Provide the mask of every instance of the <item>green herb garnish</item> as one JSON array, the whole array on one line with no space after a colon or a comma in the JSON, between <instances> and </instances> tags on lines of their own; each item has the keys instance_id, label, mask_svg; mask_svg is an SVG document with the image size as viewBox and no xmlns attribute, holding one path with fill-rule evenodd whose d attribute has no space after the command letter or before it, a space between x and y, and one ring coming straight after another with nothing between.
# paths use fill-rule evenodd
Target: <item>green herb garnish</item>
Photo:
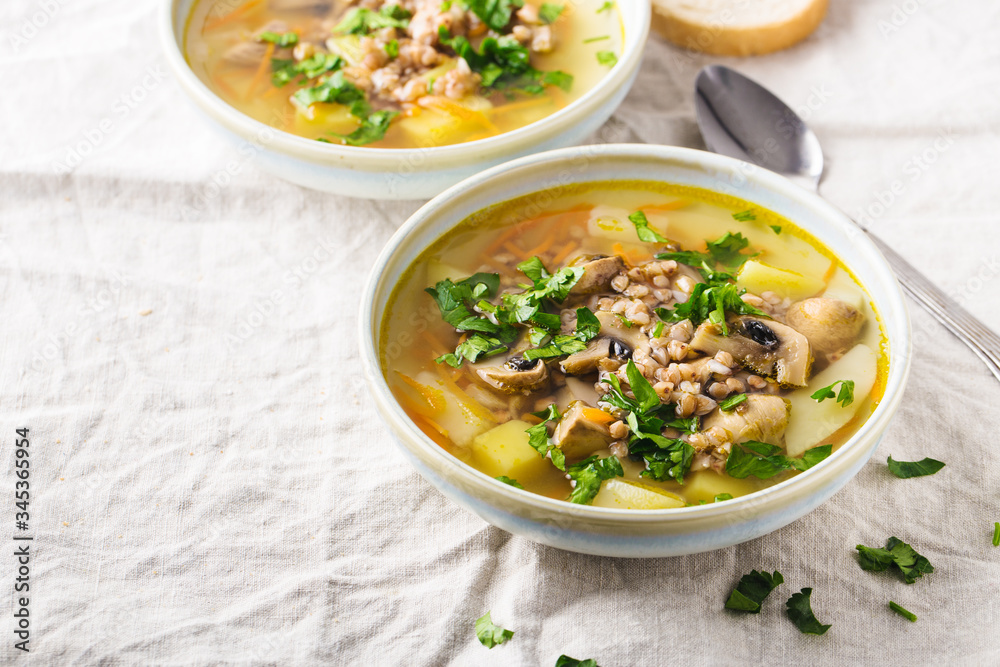
<instances>
[{"instance_id":1,"label":"green herb garnish","mask_svg":"<svg viewBox=\"0 0 1000 667\"><path fill-rule=\"evenodd\" d=\"M812 399L821 402L829 398L836 398L836 402L840 403L844 407L849 406L854 400L854 389L855 383L851 380L838 380L830 385L818 390L811 395ZM841 386L839 392L835 393L834 389L839 383Z\"/></svg>"},{"instance_id":2,"label":"green herb garnish","mask_svg":"<svg viewBox=\"0 0 1000 667\"><path fill-rule=\"evenodd\" d=\"M344 63L340 57L334 54L326 53L318 53L306 59L298 62L290 59L273 58L271 62L272 76L272 84L276 87L281 87L301 76L305 80L312 79L329 72L341 69Z\"/></svg>"},{"instance_id":3,"label":"green herb garnish","mask_svg":"<svg viewBox=\"0 0 1000 667\"><path fill-rule=\"evenodd\" d=\"M529 445L537 451L543 458L548 456L558 469L566 471L565 458L561 450L549 441L548 426L549 422L557 422L562 418L557 406L553 403L544 410L533 414L544 422L530 427L525 431L529 436Z\"/></svg>"},{"instance_id":4,"label":"green herb garnish","mask_svg":"<svg viewBox=\"0 0 1000 667\"><path fill-rule=\"evenodd\" d=\"M718 404L720 409L724 411L730 411L748 399L748 395L744 393L742 394L736 394L725 399Z\"/></svg>"},{"instance_id":5,"label":"green herb garnish","mask_svg":"<svg viewBox=\"0 0 1000 667\"><path fill-rule=\"evenodd\" d=\"M909 545L894 537L890 537L884 549L867 547L863 545L855 546L859 553L859 564L862 569L868 571L879 572L895 567L903 576L905 583L911 584L926 574L932 573L934 569L928 559L918 553Z\"/></svg>"},{"instance_id":6,"label":"green herb garnish","mask_svg":"<svg viewBox=\"0 0 1000 667\"><path fill-rule=\"evenodd\" d=\"M890 455L887 460L887 464L890 471L897 477L903 479L930 475L934 474L945 467L945 463L929 458L925 458L919 461L910 462L906 461L895 461Z\"/></svg>"},{"instance_id":7,"label":"green herb garnish","mask_svg":"<svg viewBox=\"0 0 1000 667\"><path fill-rule=\"evenodd\" d=\"M524 490L524 487L518 481L507 476L502 475L495 478L495 479L513 487Z\"/></svg>"},{"instance_id":8,"label":"green herb garnish","mask_svg":"<svg viewBox=\"0 0 1000 667\"><path fill-rule=\"evenodd\" d=\"M688 300L671 308L657 308L656 313L661 320L669 322L678 322L688 319L696 326L706 320L718 326L724 335L728 335L729 332L725 317L726 312L764 317L769 317L766 313L748 304L740 298L744 291L733 282L713 282L697 283Z\"/></svg>"},{"instance_id":9,"label":"green herb garnish","mask_svg":"<svg viewBox=\"0 0 1000 667\"><path fill-rule=\"evenodd\" d=\"M360 119L366 119L371 112L371 108L363 91L345 78L342 71L336 71L330 76L320 80L316 86L301 89L295 92L291 98L294 103L302 108L307 108L317 102L341 104L347 106L351 114Z\"/></svg>"},{"instance_id":10,"label":"green herb garnish","mask_svg":"<svg viewBox=\"0 0 1000 667\"><path fill-rule=\"evenodd\" d=\"M578 463L567 466L566 471L569 476L576 483L568 499L571 503L582 504L590 504L599 491L601 484L604 480L625 475L619 459L612 455L606 458L601 459L596 456L592 456Z\"/></svg>"},{"instance_id":11,"label":"green herb garnish","mask_svg":"<svg viewBox=\"0 0 1000 667\"><path fill-rule=\"evenodd\" d=\"M992 543L994 547L1000 546L1000 522L995 523L993 538Z\"/></svg>"},{"instance_id":12,"label":"green herb garnish","mask_svg":"<svg viewBox=\"0 0 1000 667\"><path fill-rule=\"evenodd\" d=\"M504 30L510 21L514 11L524 5L523 0L461 0L466 8L475 14L490 28L495 31L500 32Z\"/></svg>"},{"instance_id":13,"label":"green herb garnish","mask_svg":"<svg viewBox=\"0 0 1000 667\"><path fill-rule=\"evenodd\" d=\"M365 35L374 31L386 28L392 28L405 29L408 25L411 13L397 4L383 5L377 12L366 8L353 8L347 12L343 19L333 28L333 33Z\"/></svg>"},{"instance_id":14,"label":"green herb garnish","mask_svg":"<svg viewBox=\"0 0 1000 667\"><path fill-rule=\"evenodd\" d=\"M435 300L444 321L459 331L475 332L456 348L455 353L443 355L437 359L437 363L446 363L458 368L466 358L473 363L481 357L487 357L507 351L507 344L515 340L518 334L517 329L511 325L503 322L497 323L473 313L470 309L472 304L495 295L499 287L499 274L478 273L456 283L446 279L425 290Z\"/></svg>"},{"instance_id":15,"label":"green herb garnish","mask_svg":"<svg viewBox=\"0 0 1000 667\"><path fill-rule=\"evenodd\" d=\"M582 43L586 44L610 39L610 35L604 35L589 38L588 39L584 39Z\"/></svg>"},{"instance_id":16,"label":"green herb garnish","mask_svg":"<svg viewBox=\"0 0 1000 667\"><path fill-rule=\"evenodd\" d=\"M776 235L780 235L782 231L782 227L779 225L769 225L769 227L773 230Z\"/></svg>"},{"instance_id":17,"label":"green herb garnish","mask_svg":"<svg viewBox=\"0 0 1000 667\"><path fill-rule=\"evenodd\" d=\"M390 59L394 59L398 57L399 53L399 43L397 39L393 39L385 43L384 48L386 53Z\"/></svg>"},{"instance_id":18,"label":"green herb garnish","mask_svg":"<svg viewBox=\"0 0 1000 667\"><path fill-rule=\"evenodd\" d=\"M615 3L611 0L605 0L601 7L596 10L596 13L600 13L611 10L615 7Z\"/></svg>"},{"instance_id":19,"label":"green herb garnish","mask_svg":"<svg viewBox=\"0 0 1000 667\"><path fill-rule=\"evenodd\" d=\"M480 74L482 87L490 89L504 91L519 90L529 94L540 94L546 85L553 85L567 91L572 87L573 75L560 71L543 72L530 66L530 55L528 49L522 45L511 35L504 35L498 38L490 37L483 39L477 51L464 36L452 37L447 29L442 26L439 30L439 39L442 44L453 49L459 57L464 58L472 70Z\"/></svg>"},{"instance_id":20,"label":"green herb garnish","mask_svg":"<svg viewBox=\"0 0 1000 667\"><path fill-rule=\"evenodd\" d=\"M728 493L723 493L715 495L713 502L716 503L734 499L732 495Z\"/></svg>"},{"instance_id":21,"label":"green herb garnish","mask_svg":"<svg viewBox=\"0 0 1000 667\"><path fill-rule=\"evenodd\" d=\"M554 667L599 667L595 659L591 659L579 660L562 654L557 660Z\"/></svg>"},{"instance_id":22,"label":"green herb garnish","mask_svg":"<svg viewBox=\"0 0 1000 667\"><path fill-rule=\"evenodd\" d=\"M669 241L661 235L654 229L649 226L649 222L644 213L640 210L629 215L628 218L634 225L638 237L641 241L649 243L664 243Z\"/></svg>"},{"instance_id":23,"label":"green herb garnish","mask_svg":"<svg viewBox=\"0 0 1000 667\"><path fill-rule=\"evenodd\" d=\"M281 48L292 46L298 43L299 38L296 32L277 33L270 31L261 32L257 37L257 41L272 43Z\"/></svg>"},{"instance_id":24,"label":"green herb garnish","mask_svg":"<svg viewBox=\"0 0 1000 667\"><path fill-rule=\"evenodd\" d=\"M502 644L511 639L514 633L499 626L493 624L491 617L491 612L488 611L485 615L479 618L475 623L475 631L480 643L490 649L494 647Z\"/></svg>"},{"instance_id":25,"label":"green herb garnish","mask_svg":"<svg viewBox=\"0 0 1000 667\"><path fill-rule=\"evenodd\" d=\"M362 146L383 139L393 118L400 112L384 110L380 110L370 114L361 120L361 124L357 129L346 135L331 133L343 140L345 144L353 146Z\"/></svg>"},{"instance_id":26,"label":"green herb garnish","mask_svg":"<svg viewBox=\"0 0 1000 667\"><path fill-rule=\"evenodd\" d=\"M917 616L911 612L907 610L900 605L890 600L889 605L890 609L891 609L911 622L915 622L917 620Z\"/></svg>"},{"instance_id":27,"label":"green herb garnish","mask_svg":"<svg viewBox=\"0 0 1000 667\"><path fill-rule=\"evenodd\" d=\"M721 265L728 270L736 269L748 259L754 256L741 253L749 246L749 240L740 233L727 233L715 240L706 240L706 252L688 251L666 252L657 254L656 259L670 259L699 268L703 274L714 273L717 266Z\"/></svg>"},{"instance_id":28,"label":"green herb garnish","mask_svg":"<svg viewBox=\"0 0 1000 667\"><path fill-rule=\"evenodd\" d=\"M760 479L768 479L782 472L793 470L805 471L829 457L832 451L832 444L822 445L806 450L800 458L791 458L778 453L783 449L770 444L754 441L734 444L726 464L726 472L732 477L742 479L752 475Z\"/></svg>"},{"instance_id":29,"label":"green herb garnish","mask_svg":"<svg viewBox=\"0 0 1000 667\"><path fill-rule=\"evenodd\" d=\"M546 346L534 349L530 349L524 352L525 359L530 360L541 358L551 358L570 354L584 350L587 346L587 342L594 338L600 331L600 322L592 312L586 307L577 308L577 321L575 334L557 334L553 336L551 342Z\"/></svg>"},{"instance_id":30,"label":"green herb garnish","mask_svg":"<svg viewBox=\"0 0 1000 667\"><path fill-rule=\"evenodd\" d=\"M545 24L551 24L556 21L565 8L563 4L543 2L540 7L539 12L539 17Z\"/></svg>"},{"instance_id":31,"label":"green herb garnish","mask_svg":"<svg viewBox=\"0 0 1000 667\"><path fill-rule=\"evenodd\" d=\"M741 221L751 221L756 220L756 216L752 209L739 212L731 214L734 220Z\"/></svg>"},{"instance_id":32,"label":"green herb garnish","mask_svg":"<svg viewBox=\"0 0 1000 667\"><path fill-rule=\"evenodd\" d=\"M724 608L753 613L759 613L763 602L774 589L784 582L782 575L777 570L772 574L752 570L750 574L744 575L727 600Z\"/></svg>"},{"instance_id":33,"label":"green herb garnish","mask_svg":"<svg viewBox=\"0 0 1000 667\"><path fill-rule=\"evenodd\" d=\"M803 588L800 592L792 595L786 603L786 613L789 618L802 633L809 634L822 635L832 626L822 624L817 620L811 608L810 599L812 588Z\"/></svg>"},{"instance_id":34,"label":"green herb garnish","mask_svg":"<svg viewBox=\"0 0 1000 667\"><path fill-rule=\"evenodd\" d=\"M617 64L618 60L616 53L606 50L596 52L596 57L599 64L611 67Z\"/></svg>"},{"instance_id":35,"label":"green herb garnish","mask_svg":"<svg viewBox=\"0 0 1000 667\"><path fill-rule=\"evenodd\" d=\"M659 321L653 331L652 338L657 338L661 337L664 331L666 325L665 322Z\"/></svg>"},{"instance_id":36,"label":"green herb garnish","mask_svg":"<svg viewBox=\"0 0 1000 667\"><path fill-rule=\"evenodd\" d=\"M626 373L634 398L630 398L623 393L618 376L613 374L607 378L612 390L601 399L618 408L629 412L626 420L630 428L629 452L643 457L648 468L639 474L660 481L676 480L681 484L694 456L694 448L683 440L663 437L662 431L666 426L691 433L698 431L699 421L698 416L682 419L676 417L675 405L662 403L652 386L642 375L631 358L626 365Z\"/></svg>"}]
</instances>

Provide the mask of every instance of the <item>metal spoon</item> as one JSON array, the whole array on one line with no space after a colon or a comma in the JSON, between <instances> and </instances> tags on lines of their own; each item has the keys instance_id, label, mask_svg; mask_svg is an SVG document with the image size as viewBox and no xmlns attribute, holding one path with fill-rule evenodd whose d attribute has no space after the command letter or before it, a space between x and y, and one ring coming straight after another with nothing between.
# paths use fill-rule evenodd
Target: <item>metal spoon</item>
<instances>
[{"instance_id":1,"label":"metal spoon","mask_svg":"<svg viewBox=\"0 0 1000 667\"><path fill-rule=\"evenodd\" d=\"M713 65L701 69L695 84L695 101L697 121L708 150L756 164L783 175L805 188L817 192L823 169L823 154L818 139L795 112L760 84L725 66ZM904 289L936 319L974 351L1000 381L1000 337L943 292L885 243L854 220L872 240L889 262Z\"/></svg>"}]
</instances>

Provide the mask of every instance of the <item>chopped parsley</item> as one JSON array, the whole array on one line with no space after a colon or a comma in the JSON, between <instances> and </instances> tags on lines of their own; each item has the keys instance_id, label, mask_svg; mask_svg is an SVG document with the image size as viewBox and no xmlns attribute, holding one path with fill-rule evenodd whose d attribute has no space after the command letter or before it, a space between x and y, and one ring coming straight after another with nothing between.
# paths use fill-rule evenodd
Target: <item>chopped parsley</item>
<instances>
[{"instance_id":1,"label":"chopped parsley","mask_svg":"<svg viewBox=\"0 0 1000 667\"><path fill-rule=\"evenodd\" d=\"M306 108L317 102L341 104L347 106L351 114L360 119L366 119L371 112L371 108L363 91L345 78L342 71L336 71L331 76L321 79L317 85L296 91L291 98L294 103L302 108Z\"/></svg>"},{"instance_id":2,"label":"chopped parsley","mask_svg":"<svg viewBox=\"0 0 1000 667\"><path fill-rule=\"evenodd\" d=\"M604 35L589 38L588 39L584 39L582 43L586 44L610 39L610 35Z\"/></svg>"},{"instance_id":3,"label":"chopped parsley","mask_svg":"<svg viewBox=\"0 0 1000 667\"><path fill-rule=\"evenodd\" d=\"M890 600L889 605L890 609L902 616L911 622L916 622L917 616L911 612L907 610L900 605Z\"/></svg>"},{"instance_id":4,"label":"chopped parsley","mask_svg":"<svg viewBox=\"0 0 1000 667\"><path fill-rule=\"evenodd\" d=\"M994 527L994 531L992 543L994 547L1000 546L1000 522L996 522Z\"/></svg>"},{"instance_id":5,"label":"chopped parsley","mask_svg":"<svg viewBox=\"0 0 1000 667\"><path fill-rule=\"evenodd\" d=\"M601 7L596 10L596 13L600 13L611 10L615 7L615 3L611 0L605 0Z\"/></svg>"},{"instance_id":6,"label":"chopped parsley","mask_svg":"<svg viewBox=\"0 0 1000 667\"><path fill-rule=\"evenodd\" d=\"M891 568L898 570L907 584L911 584L926 574L932 573L934 569L926 557L919 554L909 545L894 537L890 537L884 549L868 547L863 545L855 546L859 553L859 566L865 571L881 572Z\"/></svg>"},{"instance_id":7,"label":"chopped parsley","mask_svg":"<svg viewBox=\"0 0 1000 667\"><path fill-rule=\"evenodd\" d=\"M628 219L632 222L635 227L638 238L643 242L652 243L664 243L669 241L649 226L649 222L644 213L640 210L629 215Z\"/></svg>"},{"instance_id":8,"label":"chopped parsley","mask_svg":"<svg viewBox=\"0 0 1000 667\"><path fill-rule=\"evenodd\" d=\"M341 69L345 63L338 55L327 53L317 53L310 57L298 62L288 59L273 58L271 62L272 76L272 84L276 87L281 87L301 76L305 80L313 79L325 73Z\"/></svg>"},{"instance_id":9,"label":"chopped parsley","mask_svg":"<svg viewBox=\"0 0 1000 667\"><path fill-rule=\"evenodd\" d=\"M659 321L653 331L652 338L658 338L662 336L665 328L666 324L665 322Z\"/></svg>"},{"instance_id":10,"label":"chopped parsley","mask_svg":"<svg viewBox=\"0 0 1000 667\"><path fill-rule=\"evenodd\" d=\"M773 574L752 570L750 574L744 575L725 603L725 608L752 613L759 613L763 602L774 589L784 582L782 575L777 570Z\"/></svg>"},{"instance_id":11,"label":"chopped parsley","mask_svg":"<svg viewBox=\"0 0 1000 667\"><path fill-rule=\"evenodd\" d=\"M343 140L345 144L353 146L362 146L383 139L393 118L397 116L400 112L384 110L380 110L372 113L361 120L361 124L357 129L346 135L331 133Z\"/></svg>"},{"instance_id":12,"label":"chopped parsley","mask_svg":"<svg viewBox=\"0 0 1000 667\"><path fill-rule=\"evenodd\" d=\"M462 0L462 3L490 28L495 31L500 32L504 30L510 21L514 11L524 5L523 0Z\"/></svg>"},{"instance_id":13,"label":"chopped parsley","mask_svg":"<svg viewBox=\"0 0 1000 667\"><path fill-rule=\"evenodd\" d=\"M548 456L558 469L566 471L565 458L561 450L549 441L548 426L549 422L557 422L562 418L557 406L553 403L544 410L533 414L544 421L539 424L530 427L525 431L529 436L529 445L537 451L543 458Z\"/></svg>"},{"instance_id":14,"label":"chopped parsley","mask_svg":"<svg viewBox=\"0 0 1000 667\"><path fill-rule=\"evenodd\" d=\"M756 216L752 209L739 212L731 214L734 220L741 221L752 221L756 220Z\"/></svg>"},{"instance_id":15,"label":"chopped parsley","mask_svg":"<svg viewBox=\"0 0 1000 667\"><path fill-rule=\"evenodd\" d=\"M840 403L844 407L849 406L854 400L854 389L855 383L851 380L838 380L830 385L818 390L811 395L812 399L821 402L829 398L836 398L836 402ZM839 383L841 386L839 392L834 393L834 389Z\"/></svg>"},{"instance_id":16,"label":"chopped parsley","mask_svg":"<svg viewBox=\"0 0 1000 667\"><path fill-rule=\"evenodd\" d=\"M887 464L890 472L897 477L903 479L930 475L934 474L945 467L945 463L929 458L925 458L919 461L910 462L906 461L895 461L890 455L887 460Z\"/></svg>"},{"instance_id":17,"label":"chopped parsley","mask_svg":"<svg viewBox=\"0 0 1000 667\"><path fill-rule=\"evenodd\" d=\"M721 265L728 270L733 270L739 267L748 259L754 256L742 253L749 245L749 240L740 233L727 232L716 240L706 240L706 252L688 251L666 252L657 254L656 259L670 259L696 267L709 279L711 274L715 273L716 266Z\"/></svg>"},{"instance_id":18,"label":"chopped parsley","mask_svg":"<svg viewBox=\"0 0 1000 667\"><path fill-rule=\"evenodd\" d=\"M565 8L563 4L543 2L540 7L539 12L539 17L545 24L551 24L556 21Z\"/></svg>"},{"instance_id":19,"label":"chopped parsley","mask_svg":"<svg viewBox=\"0 0 1000 667\"><path fill-rule=\"evenodd\" d=\"M723 493L715 495L713 502L716 503L734 499L732 495L728 493Z\"/></svg>"},{"instance_id":20,"label":"chopped parsley","mask_svg":"<svg viewBox=\"0 0 1000 667\"><path fill-rule=\"evenodd\" d=\"M597 664L595 659L589 659L579 660L566 655L561 655L557 660L554 667L601 667Z\"/></svg>"},{"instance_id":21,"label":"chopped parsley","mask_svg":"<svg viewBox=\"0 0 1000 667\"><path fill-rule=\"evenodd\" d=\"M597 51L596 56L597 60L600 65L604 65L609 67L613 67L618 63L618 58L614 52L607 50Z\"/></svg>"},{"instance_id":22,"label":"chopped parsley","mask_svg":"<svg viewBox=\"0 0 1000 667\"><path fill-rule=\"evenodd\" d=\"M456 283L448 279L440 281L432 288L424 290L433 297L445 322L459 331L475 332L456 348L455 353L443 355L437 359L438 363L447 363L455 368L459 367L464 359L474 362L481 357L487 357L507 351L507 345L517 338L517 330L511 325L474 314L470 309L472 304L495 295L499 287L499 274L478 273Z\"/></svg>"},{"instance_id":23,"label":"chopped parsley","mask_svg":"<svg viewBox=\"0 0 1000 667\"><path fill-rule=\"evenodd\" d=\"M676 481L683 484L685 474L689 471L695 448L681 439L663 437L662 430L668 427L691 433L697 432L700 420L697 416L683 419L677 418L675 412L676 405L662 403L652 386L641 374L633 361L629 360L626 367L626 373L634 398L630 398L623 393L618 376L613 374L607 378L612 390L600 400L628 412L626 420L630 428L629 453L643 456L647 466L640 474L658 481Z\"/></svg>"},{"instance_id":24,"label":"chopped parsley","mask_svg":"<svg viewBox=\"0 0 1000 667\"><path fill-rule=\"evenodd\" d=\"M779 225L769 225L769 226L776 235L780 235L782 231L782 227Z\"/></svg>"},{"instance_id":25,"label":"chopped parsley","mask_svg":"<svg viewBox=\"0 0 1000 667\"><path fill-rule=\"evenodd\" d=\"M442 44L454 50L457 55L465 59L472 70L480 74L483 88L505 91L520 90L529 94L540 94L546 85L554 85L566 91L572 87L573 75L560 71L543 72L530 66L530 55L528 49L519 42L511 35L504 35L498 38L490 37L483 39L477 51L464 36L452 37L447 29L443 26L439 28L439 39Z\"/></svg>"},{"instance_id":26,"label":"chopped parsley","mask_svg":"<svg viewBox=\"0 0 1000 667\"><path fill-rule=\"evenodd\" d=\"M743 479L751 475L760 479L768 479L782 472L794 469L801 471L807 470L829 457L832 451L832 444L822 445L806 450L800 458L791 458L779 453L782 448L769 444L750 440L739 444L734 444L726 463L726 471L731 477Z\"/></svg>"},{"instance_id":27,"label":"chopped parsley","mask_svg":"<svg viewBox=\"0 0 1000 667\"><path fill-rule=\"evenodd\" d=\"M491 612L488 611L485 615L479 618L475 623L475 629L476 635L482 645L490 649L504 643L513 637L514 632L503 628L494 624L491 619Z\"/></svg>"},{"instance_id":28,"label":"chopped parsley","mask_svg":"<svg viewBox=\"0 0 1000 667\"><path fill-rule=\"evenodd\" d=\"M393 39L385 43L384 48L386 53L390 59L394 59L398 57L399 53L399 43L397 39Z\"/></svg>"},{"instance_id":29,"label":"chopped parsley","mask_svg":"<svg viewBox=\"0 0 1000 667\"><path fill-rule=\"evenodd\" d=\"M366 8L353 8L347 12L343 19L333 28L333 32L344 34L366 35L374 31L386 28L392 28L405 29L408 25L411 13L397 4L383 5L377 12Z\"/></svg>"},{"instance_id":30,"label":"chopped parsley","mask_svg":"<svg viewBox=\"0 0 1000 667\"><path fill-rule=\"evenodd\" d=\"M261 32L257 37L258 41L272 43L277 47L282 48L297 45L299 38L296 32L277 33L270 31Z\"/></svg>"},{"instance_id":31,"label":"chopped parsley","mask_svg":"<svg viewBox=\"0 0 1000 667\"><path fill-rule=\"evenodd\" d=\"M524 490L524 487L518 481L507 476L502 475L495 478L497 480L513 487Z\"/></svg>"},{"instance_id":32,"label":"chopped parsley","mask_svg":"<svg viewBox=\"0 0 1000 667\"><path fill-rule=\"evenodd\" d=\"M744 393L731 396L725 399L718 404L720 409L724 411L730 411L748 399L748 395L745 393Z\"/></svg>"},{"instance_id":33,"label":"chopped parsley","mask_svg":"<svg viewBox=\"0 0 1000 667\"><path fill-rule=\"evenodd\" d=\"M786 603L786 613L788 617L802 633L807 634L823 635L831 626L822 624L817 620L811 608L810 599L812 588L803 588L800 592L792 595Z\"/></svg>"},{"instance_id":34,"label":"chopped parsley","mask_svg":"<svg viewBox=\"0 0 1000 667\"><path fill-rule=\"evenodd\" d=\"M677 304L672 308L657 308L656 313L661 320L668 322L678 322L688 319L696 326L705 320L718 326L724 336L729 333L725 318L726 312L767 317L767 314L743 301L741 296L744 291L733 282L713 282L697 283L687 302Z\"/></svg>"},{"instance_id":35,"label":"chopped parsley","mask_svg":"<svg viewBox=\"0 0 1000 667\"><path fill-rule=\"evenodd\" d=\"M575 333L570 335L564 334L556 334L548 345L534 349L530 349L524 352L524 358L530 361L540 358L551 358L570 354L584 350L587 346L587 342L594 338L600 331L600 322L592 312L586 307L577 308L577 321Z\"/></svg>"},{"instance_id":36,"label":"chopped parsley","mask_svg":"<svg viewBox=\"0 0 1000 667\"><path fill-rule=\"evenodd\" d=\"M602 459L596 456L592 456L578 463L567 466L566 471L569 477L575 482L574 487L568 499L571 503L582 504L590 504L599 491L602 483L605 480L625 475L619 459L612 455Z\"/></svg>"}]
</instances>

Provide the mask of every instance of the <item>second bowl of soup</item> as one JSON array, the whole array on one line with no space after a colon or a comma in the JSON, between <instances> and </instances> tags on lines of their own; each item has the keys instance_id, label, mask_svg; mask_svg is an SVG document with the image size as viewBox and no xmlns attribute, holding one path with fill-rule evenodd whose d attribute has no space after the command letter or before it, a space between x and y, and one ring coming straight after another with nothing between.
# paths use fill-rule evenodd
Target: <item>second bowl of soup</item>
<instances>
[{"instance_id":1,"label":"second bowl of soup","mask_svg":"<svg viewBox=\"0 0 1000 667\"><path fill-rule=\"evenodd\" d=\"M171 0L164 25L168 59L185 91L235 138L252 144L258 164L282 177L307 186L355 196L383 198L427 197L483 168L520 155L577 142L601 125L623 98L635 76L648 30L649 3L643 0L562 2L442 0L376 0L344 4L320 0Z\"/></svg>"},{"instance_id":2,"label":"second bowl of soup","mask_svg":"<svg viewBox=\"0 0 1000 667\"><path fill-rule=\"evenodd\" d=\"M771 174L747 170L743 163L684 149L615 146L562 151L522 160L456 187L421 210L394 239L378 264L363 312L363 353L378 405L421 473L451 497L502 528L563 548L610 555L667 555L723 546L769 531L808 511L846 482L870 456L898 400L907 365L908 329L900 290L876 250L828 205Z\"/></svg>"}]
</instances>

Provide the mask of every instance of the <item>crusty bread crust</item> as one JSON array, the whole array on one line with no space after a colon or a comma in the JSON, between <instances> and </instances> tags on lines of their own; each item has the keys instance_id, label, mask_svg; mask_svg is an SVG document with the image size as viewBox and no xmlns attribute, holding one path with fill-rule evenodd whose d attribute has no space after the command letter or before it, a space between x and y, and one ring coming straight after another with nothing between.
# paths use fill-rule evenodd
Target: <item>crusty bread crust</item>
<instances>
[{"instance_id":1,"label":"crusty bread crust","mask_svg":"<svg viewBox=\"0 0 1000 667\"><path fill-rule=\"evenodd\" d=\"M683 15L672 10L675 0L653 0L652 27L672 42L684 48L722 56L744 56L765 54L787 48L806 38L819 26L825 16L829 0L814 0L798 12L779 22L756 26L734 26L735 15L727 10L718 11L716 16L705 15L705 21L697 21L687 11Z\"/></svg>"}]
</instances>

